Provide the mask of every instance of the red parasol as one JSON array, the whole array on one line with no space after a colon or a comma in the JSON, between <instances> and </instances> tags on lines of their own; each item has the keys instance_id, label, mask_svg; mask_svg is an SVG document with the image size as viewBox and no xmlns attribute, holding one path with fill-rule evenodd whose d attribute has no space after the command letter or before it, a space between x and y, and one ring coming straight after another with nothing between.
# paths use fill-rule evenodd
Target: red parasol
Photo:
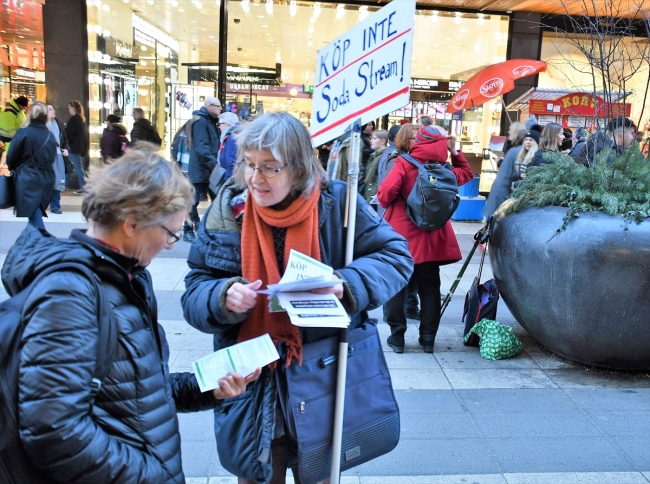
<instances>
[{"instance_id":1,"label":"red parasol","mask_svg":"<svg viewBox=\"0 0 650 484\"><path fill-rule=\"evenodd\" d=\"M447 106L447 112L451 113L481 105L490 100L513 90L517 79L534 75L546 70L546 63L538 60L518 59L512 59L507 61L488 66L470 78L452 98Z\"/></svg>"}]
</instances>

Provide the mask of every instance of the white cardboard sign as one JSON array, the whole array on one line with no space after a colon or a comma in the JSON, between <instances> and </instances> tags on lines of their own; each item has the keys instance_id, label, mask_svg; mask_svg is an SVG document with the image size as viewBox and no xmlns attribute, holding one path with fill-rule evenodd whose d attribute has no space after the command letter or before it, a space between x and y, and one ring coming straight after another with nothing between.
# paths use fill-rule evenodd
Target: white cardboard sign
<instances>
[{"instance_id":1,"label":"white cardboard sign","mask_svg":"<svg viewBox=\"0 0 650 484\"><path fill-rule=\"evenodd\" d=\"M415 0L394 0L317 52L317 57L311 121L311 134L314 147L340 136L350 124L360 118L363 124L404 106L409 103L414 18L415 14Z\"/></svg>"}]
</instances>

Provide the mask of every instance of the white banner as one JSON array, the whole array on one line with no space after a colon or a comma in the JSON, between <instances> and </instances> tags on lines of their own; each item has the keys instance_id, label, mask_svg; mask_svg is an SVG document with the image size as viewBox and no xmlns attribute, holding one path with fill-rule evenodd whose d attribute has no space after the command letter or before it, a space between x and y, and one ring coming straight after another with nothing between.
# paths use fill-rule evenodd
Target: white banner
<instances>
[{"instance_id":1,"label":"white banner","mask_svg":"<svg viewBox=\"0 0 650 484\"><path fill-rule=\"evenodd\" d=\"M311 121L311 135L315 146L331 140L343 134L350 123L360 118L363 124L404 106L409 103L413 30L415 11L415 0L394 0L317 52L317 57Z\"/></svg>"}]
</instances>

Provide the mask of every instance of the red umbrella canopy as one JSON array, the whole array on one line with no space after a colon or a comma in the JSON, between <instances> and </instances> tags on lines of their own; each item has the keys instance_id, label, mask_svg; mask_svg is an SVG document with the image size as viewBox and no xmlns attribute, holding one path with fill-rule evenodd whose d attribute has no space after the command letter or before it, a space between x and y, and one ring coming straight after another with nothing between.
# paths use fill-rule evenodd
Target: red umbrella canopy
<instances>
[{"instance_id":1,"label":"red umbrella canopy","mask_svg":"<svg viewBox=\"0 0 650 484\"><path fill-rule=\"evenodd\" d=\"M451 113L481 105L490 100L506 93L514 89L516 80L545 71L547 66L545 62L537 60L519 59L512 59L507 61L491 65L471 77L452 98L447 105L447 112Z\"/></svg>"}]
</instances>

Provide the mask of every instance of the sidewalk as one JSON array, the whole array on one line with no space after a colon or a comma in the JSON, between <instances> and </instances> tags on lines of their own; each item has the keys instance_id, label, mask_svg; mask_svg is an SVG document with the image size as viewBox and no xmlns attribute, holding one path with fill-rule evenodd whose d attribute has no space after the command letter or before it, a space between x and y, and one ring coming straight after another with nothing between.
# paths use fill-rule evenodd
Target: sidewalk
<instances>
[{"instance_id":1,"label":"sidewalk","mask_svg":"<svg viewBox=\"0 0 650 484\"><path fill-rule=\"evenodd\" d=\"M516 358L494 362L480 358L477 349L462 345L462 316L464 295L477 271L481 255L477 252L442 320L433 355L423 353L418 345L415 325L407 331L406 353L398 355L384 347L401 413L401 441L395 450L389 454L344 473L343 484L457 484L554 484L646 484L650 483L650 376L643 373L627 373L593 369L558 358L539 346L516 322L502 301L496 319L512 326L525 347ZM159 303L159 316L167 334L171 352L170 371L190 371L191 362L212 350L212 338L195 330L184 322L180 305L189 244L178 242L172 251L164 251L150 266ZM211 412L179 415L183 445L183 460L188 484L237 483L219 464L214 441ZM84 226L80 213L81 196L64 196L62 202L63 215L52 215L44 221L49 232L66 238L72 228ZM26 219L15 219L9 210L0 210L0 266L5 254L26 223ZM481 225L453 222L464 256L472 246L472 236ZM458 263L442 268L443 294L447 291L462 264ZM384 345L389 332L387 324L380 322L379 327ZM482 278L492 277L488 257ZM380 308L371 315L382 320ZM7 296L0 289L0 300Z\"/></svg>"}]
</instances>

